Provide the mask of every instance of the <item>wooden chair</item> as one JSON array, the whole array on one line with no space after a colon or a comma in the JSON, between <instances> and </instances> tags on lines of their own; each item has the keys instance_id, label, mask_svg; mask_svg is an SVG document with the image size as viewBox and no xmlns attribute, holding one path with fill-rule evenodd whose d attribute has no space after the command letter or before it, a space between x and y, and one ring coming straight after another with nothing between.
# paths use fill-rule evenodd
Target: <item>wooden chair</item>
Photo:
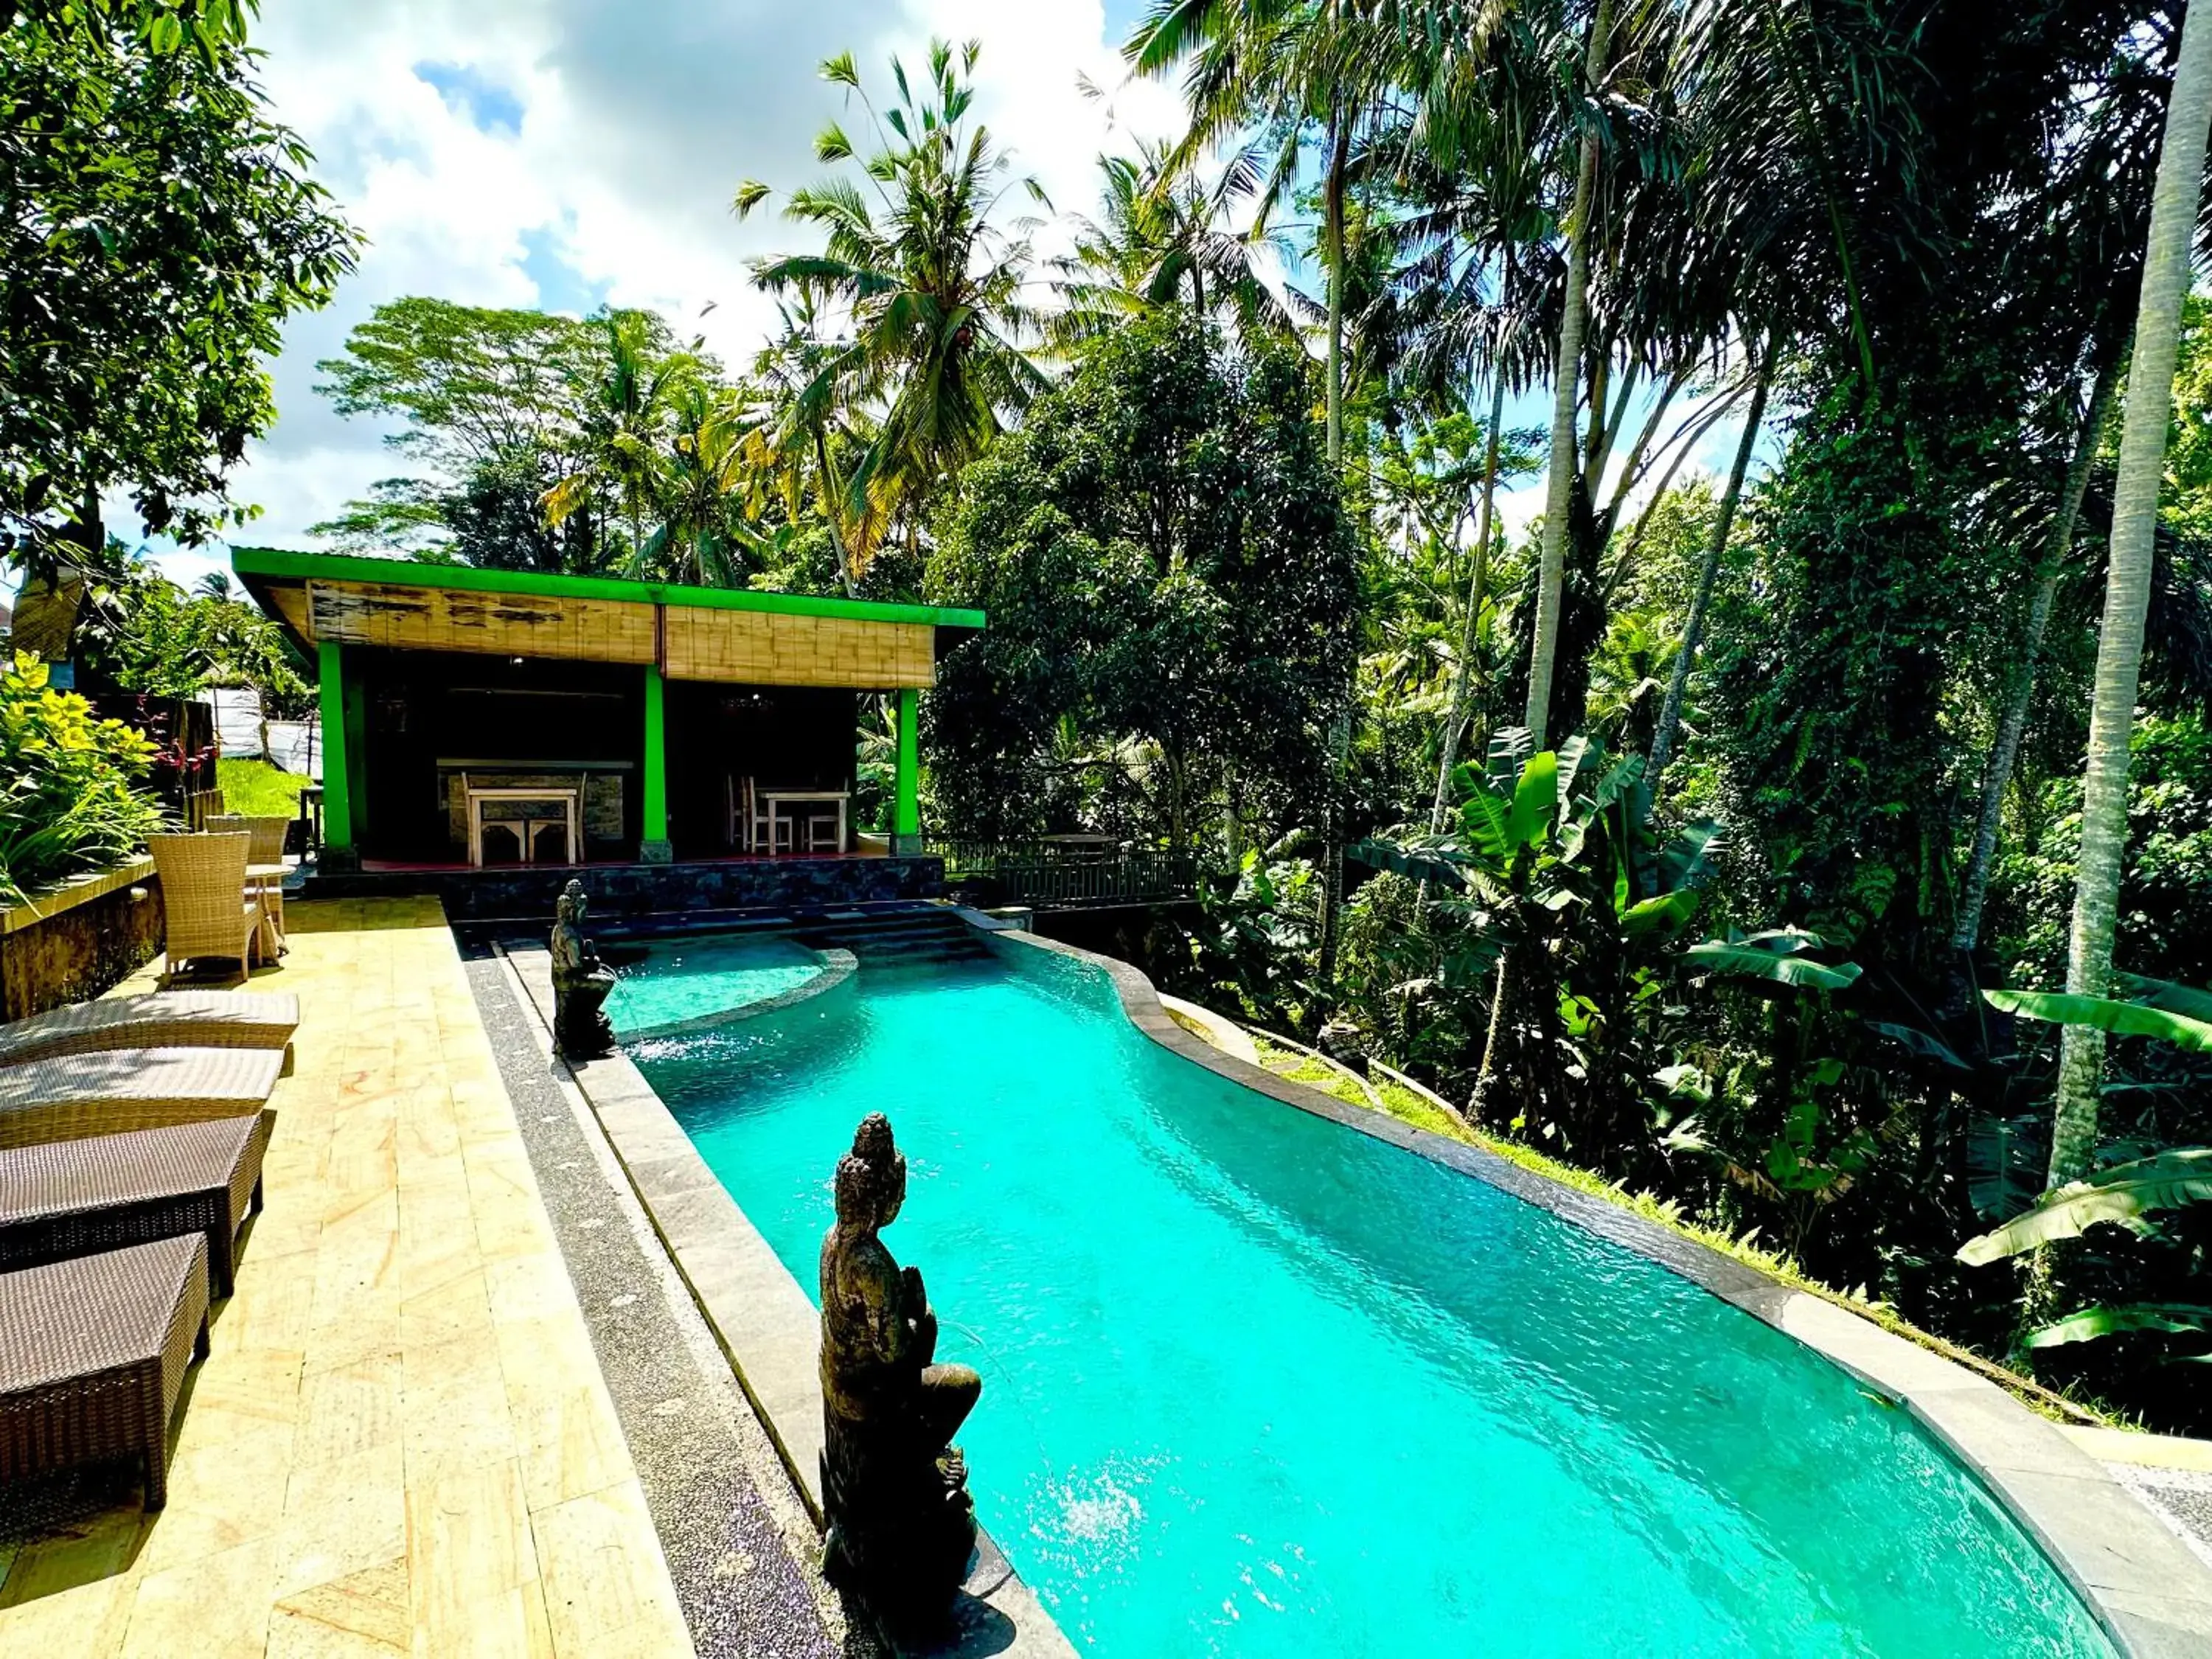
<instances>
[{"instance_id":1,"label":"wooden chair","mask_svg":"<svg viewBox=\"0 0 2212 1659\"><path fill-rule=\"evenodd\" d=\"M840 818L835 811L825 812L810 812L805 820L806 828L806 849L811 853L825 850L839 854L844 850L839 843Z\"/></svg>"},{"instance_id":2,"label":"wooden chair","mask_svg":"<svg viewBox=\"0 0 2212 1659\"><path fill-rule=\"evenodd\" d=\"M245 895L252 836L245 833L223 834L156 834L146 838L161 885L166 917L165 975L173 977L180 962L209 957L237 962L241 980L250 972L254 941L264 922L260 901Z\"/></svg>"},{"instance_id":3,"label":"wooden chair","mask_svg":"<svg viewBox=\"0 0 2212 1659\"><path fill-rule=\"evenodd\" d=\"M777 817L760 805L755 780L749 775L741 780L743 820L745 826L744 848L748 852L759 852L764 846L770 854L788 849L790 838L795 831L791 821Z\"/></svg>"}]
</instances>

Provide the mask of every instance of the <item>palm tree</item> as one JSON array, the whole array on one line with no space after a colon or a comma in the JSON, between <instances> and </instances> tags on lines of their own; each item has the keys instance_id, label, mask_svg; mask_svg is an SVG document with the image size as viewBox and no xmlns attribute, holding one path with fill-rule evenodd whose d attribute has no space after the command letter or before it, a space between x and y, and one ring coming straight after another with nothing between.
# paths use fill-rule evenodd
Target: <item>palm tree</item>
<instances>
[{"instance_id":1,"label":"palm tree","mask_svg":"<svg viewBox=\"0 0 2212 1659\"><path fill-rule=\"evenodd\" d=\"M1135 156L1100 156L1101 217L1076 219L1077 243L1073 254L1054 260L1061 308L1045 325L1048 341L1062 356L1128 320L1164 306L1186 302L1200 316L1225 311L1244 337L1291 336L1296 325L1288 311L1260 276L1255 258L1279 240L1259 229L1239 233L1225 227L1237 204L1252 194L1260 182L1253 149L1231 155L1213 185L1206 188L1188 172L1172 172L1168 147L1139 141Z\"/></svg>"},{"instance_id":2,"label":"palm tree","mask_svg":"<svg viewBox=\"0 0 2212 1659\"><path fill-rule=\"evenodd\" d=\"M1256 129L1273 137L1274 155L1260 190L1255 235L1297 186L1307 139L1319 134L1322 222L1318 251L1326 279L1327 452L1334 471L1341 465L1345 381L1345 252L1353 148L1359 128L1373 116L1395 60L1395 40L1349 0L1158 0L1124 49L1135 74L1160 76L1187 58L1193 61L1185 88L1190 128L1166 159L1170 175L1182 173L1206 151Z\"/></svg>"},{"instance_id":3,"label":"palm tree","mask_svg":"<svg viewBox=\"0 0 2212 1659\"><path fill-rule=\"evenodd\" d=\"M580 389L588 411L585 422L583 464L547 490L542 503L549 525L557 528L604 489L612 491L631 530L627 566L633 575L649 574L647 518L659 515L662 461L670 434L669 422L678 392L702 380L708 367L694 350L677 350L652 313L611 310L601 319L605 345L593 377Z\"/></svg>"},{"instance_id":4,"label":"palm tree","mask_svg":"<svg viewBox=\"0 0 2212 1659\"><path fill-rule=\"evenodd\" d=\"M226 602L234 597L229 575L225 572L216 570L204 573L195 584L193 591L196 597Z\"/></svg>"},{"instance_id":5,"label":"palm tree","mask_svg":"<svg viewBox=\"0 0 2212 1659\"><path fill-rule=\"evenodd\" d=\"M1546 507L1524 722L1538 750L1546 744L1565 582L1565 547L1577 448L1576 440L1589 291L1590 220L1595 207L1601 133L1595 123L1586 123L1582 136L1573 203L1567 224L1565 289L1558 337ZM1613 13L1612 0L1597 0L1583 54L1582 79L1593 94L1603 80L1610 58ZM1604 416L1600 398L1593 395L1593 421Z\"/></svg>"},{"instance_id":6,"label":"palm tree","mask_svg":"<svg viewBox=\"0 0 2212 1659\"><path fill-rule=\"evenodd\" d=\"M2212 30L2200 19L2182 31L2160 158L2137 311L2115 488L2106 592L2092 697L2075 901L2072 919L2066 989L2072 995L2101 997L2109 994L2118 894L2126 843L2130 742L2153 569L2159 498L2172 415L2172 384L2208 136L2212 131ZM2055 1188L2087 1175L2098 1138L2104 1033L2093 1026L2068 1024L2063 1040L2048 1181Z\"/></svg>"},{"instance_id":7,"label":"palm tree","mask_svg":"<svg viewBox=\"0 0 2212 1659\"><path fill-rule=\"evenodd\" d=\"M877 148L860 166L875 200L850 180L837 178L791 194L784 216L825 233L823 252L777 256L755 264L755 282L769 291L832 301L850 312L853 336L822 365L803 395L817 414L833 406L882 411L856 471L843 481L840 514L853 521L878 512L916 535L921 506L940 483L981 453L1045 381L1019 343L1037 332L1037 320L1021 297L1031 258L1028 241L1006 235L993 221L1008 189L1018 187L1048 207L1034 178L1014 178L984 125L970 122L976 42L958 52L939 40L930 45L927 76L917 89L897 59L891 61L898 99L878 118L848 52L824 62L822 75L860 99L874 127ZM851 137L834 121L817 137L816 156L827 164L859 160ZM737 191L732 207L742 219L769 196L768 185L747 180Z\"/></svg>"}]
</instances>

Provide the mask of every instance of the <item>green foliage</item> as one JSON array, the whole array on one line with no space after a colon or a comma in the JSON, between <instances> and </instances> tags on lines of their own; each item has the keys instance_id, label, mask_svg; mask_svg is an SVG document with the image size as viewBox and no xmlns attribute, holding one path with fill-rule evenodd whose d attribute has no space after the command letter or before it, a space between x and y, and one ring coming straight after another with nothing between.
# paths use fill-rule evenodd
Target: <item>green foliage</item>
<instances>
[{"instance_id":1,"label":"green foliage","mask_svg":"<svg viewBox=\"0 0 2212 1659\"><path fill-rule=\"evenodd\" d=\"M2118 912L2117 960L2141 973L2182 981L2212 982L2212 734L2203 709L2184 708L2168 712L2148 708L2138 716L2130 737L2132 776L2128 844ZM2001 851L1993 875L1994 919L2013 977L2051 979L2063 975L2079 843L2081 784L2070 773L2041 786L2024 805L2021 830Z\"/></svg>"},{"instance_id":2,"label":"green foliage","mask_svg":"<svg viewBox=\"0 0 2212 1659\"><path fill-rule=\"evenodd\" d=\"M193 542L211 534L230 510L228 477L276 415L264 361L276 350L286 317L322 305L352 264L356 240L305 173L311 157L295 136L269 119L242 41L241 6L211 3L175 7L45 4L11 8L0 42L0 103L9 112L0 147L0 191L10 205L0 236L0 529L9 545L52 558L47 534L105 488L128 488L149 529Z\"/></svg>"},{"instance_id":3,"label":"green foliage","mask_svg":"<svg viewBox=\"0 0 2212 1659\"><path fill-rule=\"evenodd\" d=\"M50 689L45 665L20 654L0 675L0 900L15 901L69 876L111 866L143 848L144 836L161 826L161 809L138 786L154 757L154 744L119 721L96 719L84 698Z\"/></svg>"},{"instance_id":4,"label":"green foliage","mask_svg":"<svg viewBox=\"0 0 2212 1659\"><path fill-rule=\"evenodd\" d=\"M1033 404L1023 426L968 471L928 562L925 591L933 601L985 608L992 624L950 653L924 711L937 815L972 835L1019 835L1128 814L1143 832L1188 848L1217 825L1233 848L1270 842L1306 818L1323 769L1322 736L1347 678L1346 628L1353 601L1354 544L1322 465L1305 367L1285 356L1233 362L1207 328L1169 316L1134 325L1094 346L1067 381Z\"/></svg>"}]
</instances>

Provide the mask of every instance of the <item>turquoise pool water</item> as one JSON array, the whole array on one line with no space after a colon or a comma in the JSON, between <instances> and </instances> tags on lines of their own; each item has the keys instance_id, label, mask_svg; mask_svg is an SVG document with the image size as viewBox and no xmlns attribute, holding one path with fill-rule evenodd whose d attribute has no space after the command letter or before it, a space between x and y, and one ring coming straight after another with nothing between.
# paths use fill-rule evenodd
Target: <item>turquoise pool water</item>
<instances>
[{"instance_id":1,"label":"turquoise pool water","mask_svg":"<svg viewBox=\"0 0 2212 1659\"><path fill-rule=\"evenodd\" d=\"M847 990L702 1036L641 1042L632 1052L718 1175L811 1296L835 1162L867 1110L888 1110L910 1163L909 1200L886 1242L924 1272L944 1326L939 1357L973 1364L987 1380L963 1437L981 1518L1080 1650L1117 1659L1186 1656L1993 1656L2031 1659L2112 1654L2084 1607L1979 1486L1903 1418L1794 1342L1665 1271L1474 1180L1231 1085L1152 1044L1126 1023L1103 974L1017 945L998 945L1002 962L858 975Z\"/></svg>"},{"instance_id":2,"label":"turquoise pool water","mask_svg":"<svg viewBox=\"0 0 2212 1659\"><path fill-rule=\"evenodd\" d=\"M723 935L657 944L642 962L626 963L604 1007L620 1036L626 1040L641 1034L711 1018L800 989L824 972L821 957L788 939L773 936Z\"/></svg>"}]
</instances>

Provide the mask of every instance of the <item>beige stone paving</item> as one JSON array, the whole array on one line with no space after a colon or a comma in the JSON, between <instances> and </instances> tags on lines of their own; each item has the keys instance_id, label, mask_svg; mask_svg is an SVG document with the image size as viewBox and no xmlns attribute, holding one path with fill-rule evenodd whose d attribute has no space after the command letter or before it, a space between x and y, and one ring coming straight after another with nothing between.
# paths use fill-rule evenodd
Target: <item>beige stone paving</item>
<instances>
[{"instance_id":1,"label":"beige stone paving","mask_svg":"<svg viewBox=\"0 0 2212 1659\"><path fill-rule=\"evenodd\" d=\"M166 1511L112 1510L66 1535L0 1549L0 1654L94 1656L689 1655L692 1650L658 1540L455 949L436 901L423 898L288 904L291 954L255 988L297 992L304 1015L266 1165L266 1208L249 1236L234 1297L216 1310L211 1358L195 1375L176 1431Z\"/></svg>"}]
</instances>

